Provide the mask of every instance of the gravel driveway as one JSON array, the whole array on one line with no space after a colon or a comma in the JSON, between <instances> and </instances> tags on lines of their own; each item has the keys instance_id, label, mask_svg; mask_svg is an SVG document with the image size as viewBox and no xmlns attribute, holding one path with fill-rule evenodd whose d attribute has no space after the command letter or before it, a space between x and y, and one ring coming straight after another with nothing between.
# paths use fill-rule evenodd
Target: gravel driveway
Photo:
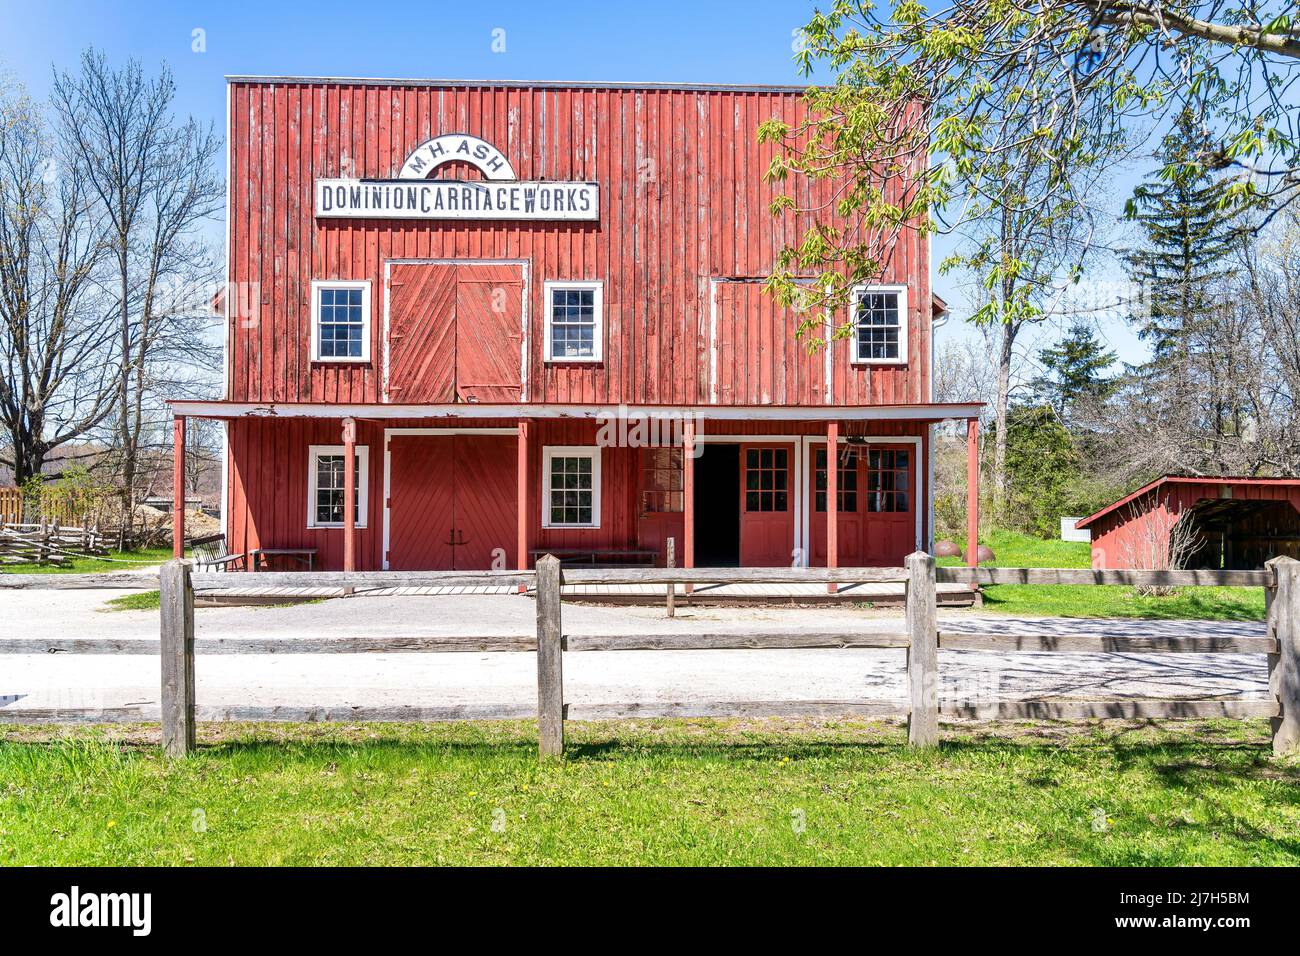
<instances>
[{"instance_id":1,"label":"gravel driveway","mask_svg":"<svg viewBox=\"0 0 1300 956\"><path fill-rule=\"evenodd\" d=\"M509 704L526 713L536 701L535 657L526 653L199 656L197 698L202 708L328 706L332 708ZM904 651L812 649L776 651L653 651L569 653L564 660L566 700L579 712L584 705L630 702L892 699L904 696ZM1266 664L1263 655L1003 653L944 651L939 655L944 697L989 700L1044 696L1255 697L1266 693ZM470 633L482 635L532 632L534 601L513 596L365 597L280 608L201 608L195 624L201 637ZM0 723L6 708L142 706L145 717L157 715L158 663L152 656L23 655L0 655ZM748 633L766 630L840 630L893 631L902 628L901 612L843 607L682 609L673 621L659 608L565 604L565 632L590 634L703 631ZM0 591L0 639L54 634L148 640L157 637L157 612L105 611L106 591ZM940 611L946 630L1261 635L1262 623L1026 619Z\"/></svg>"}]
</instances>

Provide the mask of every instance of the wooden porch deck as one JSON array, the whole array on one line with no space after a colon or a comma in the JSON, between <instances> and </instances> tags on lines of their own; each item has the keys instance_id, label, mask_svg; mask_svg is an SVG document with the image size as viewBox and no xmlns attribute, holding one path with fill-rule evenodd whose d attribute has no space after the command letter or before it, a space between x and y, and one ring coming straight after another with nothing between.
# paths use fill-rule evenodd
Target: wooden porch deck
<instances>
[{"instance_id":1,"label":"wooden porch deck","mask_svg":"<svg viewBox=\"0 0 1300 956\"><path fill-rule=\"evenodd\" d=\"M884 606L903 605L906 596L902 583L859 583L839 585L837 593L827 594L825 584L769 583L698 585L690 595L679 584L676 603L680 606L721 606L737 604L763 604L778 605L864 603ZM197 591L195 597L197 606L227 606L290 603L341 597L344 589L328 587L262 587L251 586L206 592ZM618 584L614 585L567 585L562 588L564 599L579 602L622 605L659 605L665 603L666 589L663 584ZM396 587L356 589L352 597L480 595L508 595L516 593L514 588L503 586L458 587ZM938 584L937 589L938 603L943 606L969 606L975 602L975 591L966 584Z\"/></svg>"}]
</instances>

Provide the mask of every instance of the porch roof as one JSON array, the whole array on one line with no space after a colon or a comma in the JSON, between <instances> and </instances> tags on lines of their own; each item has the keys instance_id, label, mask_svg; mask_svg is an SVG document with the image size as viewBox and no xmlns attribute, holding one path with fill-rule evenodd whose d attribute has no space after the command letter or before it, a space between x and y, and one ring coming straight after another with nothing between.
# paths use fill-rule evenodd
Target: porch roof
<instances>
[{"instance_id":1,"label":"porch roof","mask_svg":"<svg viewBox=\"0 0 1300 956\"><path fill-rule=\"evenodd\" d=\"M168 402L175 416L218 419L257 418L326 418L405 419L450 418L551 419L652 418L658 416L689 416L715 420L850 421L935 421L978 418L984 403L931 403L853 406L701 405L627 405L535 403L509 404L464 403L445 404L325 403L256 403L252 402L175 400Z\"/></svg>"}]
</instances>

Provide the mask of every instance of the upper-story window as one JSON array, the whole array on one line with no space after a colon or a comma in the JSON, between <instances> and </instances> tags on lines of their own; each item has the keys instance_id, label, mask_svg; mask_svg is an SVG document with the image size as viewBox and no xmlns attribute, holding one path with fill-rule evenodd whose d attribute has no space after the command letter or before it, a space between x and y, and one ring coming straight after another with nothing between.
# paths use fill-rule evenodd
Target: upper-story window
<instances>
[{"instance_id":1,"label":"upper-story window","mask_svg":"<svg viewBox=\"0 0 1300 956\"><path fill-rule=\"evenodd\" d=\"M366 281L314 281L312 285L312 360L319 362L368 362L370 358L371 303L370 298L370 283Z\"/></svg>"},{"instance_id":2,"label":"upper-story window","mask_svg":"<svg viewBox=\"0 0 1300 956\"><path fill-rule=\"evenodd\" d=\"M568 282L554 281L544 283L545 303L545 360L549 362L601 362L603 357L603 283L596 281Z\"/></svg>"},{"instance_id":3,"label":"upper-story window","mask_svg":"<svg viewBox=\"0 0 1300 956\"><path fill-rule=\"evenodd\" d=\"M866 364L905 364L907 360L907 288L903 286L862 286L853 290L852 305L854 330L853 347L853 362Z\"/></svg>"}]
</instances>

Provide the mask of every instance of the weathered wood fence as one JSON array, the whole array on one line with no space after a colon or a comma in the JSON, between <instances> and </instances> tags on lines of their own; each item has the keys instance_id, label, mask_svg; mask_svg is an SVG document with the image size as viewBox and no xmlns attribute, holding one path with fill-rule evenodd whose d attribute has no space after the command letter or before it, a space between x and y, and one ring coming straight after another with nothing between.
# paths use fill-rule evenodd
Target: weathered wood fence
<instances>
[{"instance_id":1,"label":"weathered wood fence","mask_svg":"<svg viewBox=\"0 0 1300 956\"><path fill-rule=\"evenodd\" d=\"M565 719L572 719L564 700L563 659L565 651L844 648L892 648L906 650L907 697L899 700L707 701L665 705L613 704L582 707L580 716L591 719L639 716L906 716L909 744L923 747L938 744L940 716L1020 719L1271 717L1273 750L1279 753L1300 751L1300 561L1277 557L1262 571L1103 571L1068 569L937 568L931 555L909 555L905 568L623 568L562 570L554 556L540 558L535 572L269 572L259 575L260 585L348 587L527 586L536 590L536 630L529 635L318 636L278 638L195 638L193 592L247 586L242 574L192 573L189 562L168 562L159 578L148 575L3 575L0 588L115 588L160 585L161 597L160 641L44 637L0 640L0 653L159 654L161 661L161 715L165 753L178 757L194 750L196 712L194 654L385 653L536 651L538 673L537 709L483 706L387 709L370 715L349 707L230 709L217 715L250 719L333 720L506 719L537 715L542 756L562 754ZM905 628L897 632L677 633L598 635L564 634L562 623L563 584L722 584L743 582L904 582L907 590ZM1103 584L1145 586L1264 586L1268 610L1266 635L1247 637L1030 633L983 634L942 629L937 618L936 586L938 582L993 584ZM1265 698L1137 698L944 701L940 692L939 649L1071 653L1264 653L1268 659L1269 691ZM0 722L131 718L119 711L90 715L61 712L17 712L0 709Z\"/></svg>"}]
</instances>

